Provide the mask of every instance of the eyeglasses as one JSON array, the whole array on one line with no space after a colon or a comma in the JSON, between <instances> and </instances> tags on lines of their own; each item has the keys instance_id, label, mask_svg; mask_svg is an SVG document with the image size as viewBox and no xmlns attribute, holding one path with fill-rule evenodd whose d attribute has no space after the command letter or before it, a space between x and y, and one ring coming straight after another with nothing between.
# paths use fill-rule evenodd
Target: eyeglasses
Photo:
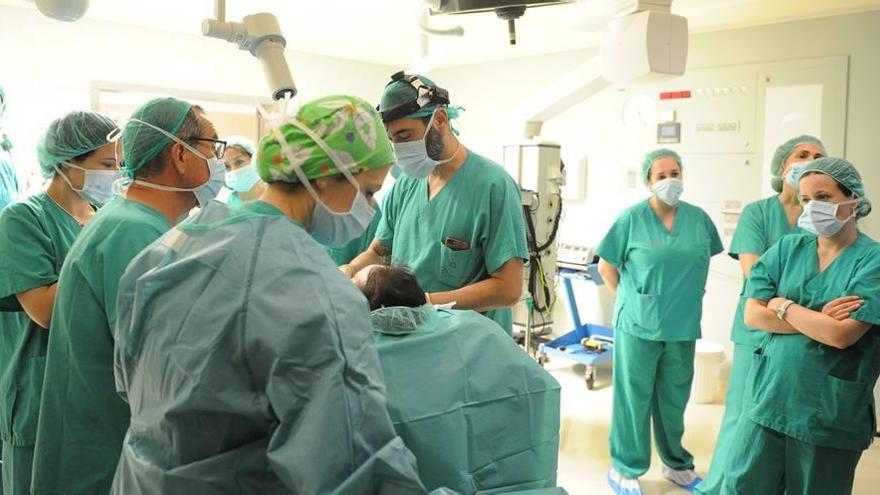
<instances>
[{"instance_id":1,"label":"eyeglasses","mask_svg":"<svg viewBox=\"0 0 880 495\"><path fill-rule=\"evenodd\" d=\"M193 136L186 139L188 140L197 141L202 141L214 143L214 154L217 159L222 159L225 153L227 146L227 142L222 140L216 139Z\"/></svg>"}]
</instances>

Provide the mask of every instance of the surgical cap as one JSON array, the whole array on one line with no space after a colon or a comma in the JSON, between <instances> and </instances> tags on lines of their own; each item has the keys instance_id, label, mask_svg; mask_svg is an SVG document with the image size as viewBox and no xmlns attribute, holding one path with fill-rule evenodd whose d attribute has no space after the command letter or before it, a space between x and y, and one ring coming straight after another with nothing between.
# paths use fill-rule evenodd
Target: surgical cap
<instances>
[{"instance_id":1,"label":"surgical cap","mask_svg":"<svg viewBox=\"0 0 880 495\"><path fill-rule=\"evenodd\" d=\"M428 319L428 314L435 311L431 305L425 305L425 306L414 308L402 306L392 307L385 307L377 309L371 312L370 320L374 330L383 333L393 335L400 335L410 333L414 331Z\"/></svg>"},{"instance_id":2,"label":"surgical cap","mask_svg":"<svg viewBox=\"0 0 880 495\"><path fill-rule=\"evenodd\" d=\"M131 120L126 123L121 137L124 153L122 170L126 176L133 177L136 171L162 151L172 142L171 138L160 132L135 120ZM147 122L174 135L176 135L192 107L190 103L171 97L153 99L148 101L134 111L130 118Z\"/></svg>"},{"instance_id":3,"label":"surgical cap","mask_svg":"<svg viewBox=\"0 0 880 495\"><path fill-rule=\"evenodd\" d=\"M771 166L771 186L777 192L781 192L783 180L781 175L785 162L794 151L796 147L802 144L813 144L820 148L824 154L826 153L824 144L818 138L808 135L802 135L790 139L777 148L772 159Z\"/></svg>"},{"instance_id":4,"label":"surgical cap","mask_svg":"<svg viewBox=\"0 0 880 495\"><path fill-rule=\"evenodd\" d=\"M331 149L337 161L345 165L353 175L369 170L380 168L395 162L393 148L378 113L364 100L353 96L337 95L317 99L302 106L294 118L307 127ZM289 158L278 141L274 129L260 140L256 163L259 175L265 182L278 182L299 183L300 179L294 170L299 167L309 180L341 174L336 164L322 147L304 131L290 122L280 124L280 131L293 154Z\"/></svg>"},{"instance_id":5,"label":"surgical cap","mask_svg":"<svg viewBox=\"0 0 880 495\"><path fill-rule=\"evenodd\" d=\"M854 195L862 200L859 204L857 212L857 218L861 218L866 216L871 212L872 208L871 204L866 195L863 181L860 174L852 164L844 159L832 157L823 157L810 162L805 167L800 176L800 180L810 173L821 173L829 176L836 180L839 184L845 187L854 193Z\"/></svg>"},{"instance_id":6,"label":"surgical cap","mask_svg":"<svg viewBox=\"0 0 880 495\"><path fill-rule=\"evenodd\" d=\"M388 84L385 88L380 99L379 110L381 112L387 111L410 102L417 99L419 95L417 91L409 82L396 80ZM431 117L437 108L445 108L450 120L457 119L460 115L461 108L452 106L435 104L429 104L402 118L415 119ZM417 77L425 86L437 86L433 81L424 76L418 75Z\"/></svg>"},{"instance_id":7,"label":"surgical cap","mask_svg":"<svg viewBox=\"0 0 880 495\"><path fill-rule=\"evenodd\" d=\"M227 142L227 147L234 147L247 154L252 157L256 154L256 148L253 142L249 139L245 137L241 136L229 136L222 139Z\"/></svg>"},{"instance_id":8,"label":"surgical cap","mask_svg":"<svg viewBox=\"0 0 880 495\"><path fill-rule=\"evenodd\" d=\"M108 143L108 135L117 129L115 122L108 117L95 112L85 111L74 111L52 122L37 143L37 156L43 178L50 178L55 175L56 167L62 162L71 160L94 150Z\"/></svg>"},{"instance_id":9,"label":"surgical cap","mask_svg":"<svg viewBox=\"0 0 880 495\"><path fill-rule=\"evenodd\" d=\"M650 172L653 164L659 159L666 157L672 158L679 164L679 168L683 170L682 159L676 152L666 148L662 148L650 152L645 155L642 165L642 175L644 183L648 185Z\"/></svg>"}]
</instances>

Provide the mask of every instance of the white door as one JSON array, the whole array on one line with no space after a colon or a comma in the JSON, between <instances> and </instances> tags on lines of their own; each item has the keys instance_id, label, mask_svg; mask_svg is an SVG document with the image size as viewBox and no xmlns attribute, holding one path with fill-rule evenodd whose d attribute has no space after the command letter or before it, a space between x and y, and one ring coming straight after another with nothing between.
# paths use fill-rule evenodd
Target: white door
<instances>
[{"instance_id":1,"label":"white door","mask_svg":"<svg viewBox=\"0 0 880 495\"><path fill-rule=\"evenodd\" d=\"M794 61L769 65L766 70L758 71L758 120L763 121L762 148L763 164L763 197L773 194L770 184L770 165L775 149L789 138L803 134L809 134L821 138L830 155L845 156L846 118L849 61L847 55Z\"/></svg>"}]
</instances>

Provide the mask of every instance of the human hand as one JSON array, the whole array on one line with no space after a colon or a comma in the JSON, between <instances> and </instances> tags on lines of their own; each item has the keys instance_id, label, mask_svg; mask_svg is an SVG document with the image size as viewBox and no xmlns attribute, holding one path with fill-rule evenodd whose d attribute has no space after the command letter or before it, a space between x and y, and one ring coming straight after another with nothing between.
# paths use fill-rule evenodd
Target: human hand
<instances>
[{"instance_id":1,"label":"human hand","mask_svg":"<svg viewBox=\"0 0 880 495\"><path fill-rule=\"evenodd\" d=\"M353 278L355 274L355 272L353 268L350 264L345 264L340 266L339 265L339 270L349 278Z\"/></svg>"},{"instance_id":2,"label":"human hand","mask_svg":"<svg viewBox=\"0 0 880 495\"><path fill-rule=\"evenodd\" d=\"M843 296L827 303L822 309L822 313L831 317L838 321L842 321L848 319L851 313L859 309L862 305L865 302L857 296Z\"/></svg>"}]
</instances>

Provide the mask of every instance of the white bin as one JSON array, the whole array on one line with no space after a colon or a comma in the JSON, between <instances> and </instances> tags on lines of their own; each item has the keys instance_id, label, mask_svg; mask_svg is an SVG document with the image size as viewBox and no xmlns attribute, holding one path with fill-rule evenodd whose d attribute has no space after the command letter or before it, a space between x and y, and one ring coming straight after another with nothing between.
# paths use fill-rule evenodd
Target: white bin
<instances>
[{"instance_id":1,"label":"white bin","mask_svg":"<svg viewBox=\"0 0 880 495\"><path fill-rule=\"evenodd\" d=\"M696 341L696 349L694 367L694 376L691 394L691 401L698 404L707 404L717 401L720 383L721 368L725 357L724 348L720 343L700 339Z\"/></svg>"}]
</instances>

